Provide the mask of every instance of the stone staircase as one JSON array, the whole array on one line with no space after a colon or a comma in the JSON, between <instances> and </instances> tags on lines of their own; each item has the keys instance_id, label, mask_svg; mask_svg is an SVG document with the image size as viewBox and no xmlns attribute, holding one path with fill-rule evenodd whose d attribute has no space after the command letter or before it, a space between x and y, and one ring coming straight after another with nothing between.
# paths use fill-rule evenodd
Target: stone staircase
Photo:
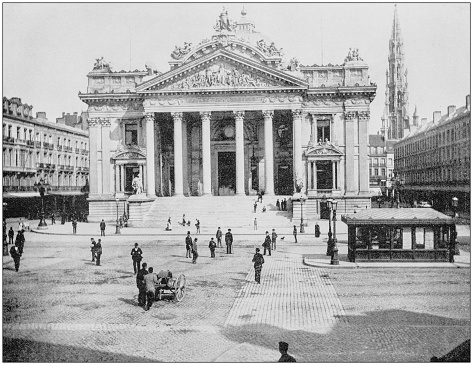
<instances>
[{"instance_id":1,"label":"stone staircase","mask_svg":"<svg viewBox=\"0 0 473 365\"><path fill-rule=\"evenodd\" d=\"M170 216L173 227L173 231L177 227L184 228L178 224L182 221L184 213L187 221L191 221L190 231L195 233L195 227L196 219L200 220L202 230L207 229L213 230L220 226L224 233L229 228L243 228L246 230L253 230L254 219L256 216L259 229L285 228L292 227L291 219L292 217L292 207L288 206L288 211L278 211L275 205L277 199L282 200L285 196L274 196L272 197L264 196L263 203L258 203L257 212L254 214L253 207L256 197L254 196L205 196L201 197L160 197L153 202L147 213L145 213L143 221L135 226L148 227L160 227L164 228ZM262 206L266 206L266 212L262 213ZM288 199L289 195L284 198Z\"/></svg>"}]
</instances>

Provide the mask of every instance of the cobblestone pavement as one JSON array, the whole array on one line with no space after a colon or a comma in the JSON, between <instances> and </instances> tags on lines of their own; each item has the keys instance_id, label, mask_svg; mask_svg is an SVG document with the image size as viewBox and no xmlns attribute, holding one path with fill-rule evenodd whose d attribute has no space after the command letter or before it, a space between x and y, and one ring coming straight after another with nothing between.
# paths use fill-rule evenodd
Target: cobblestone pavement
<instances>
[{"instance_id":1,"label":"cobblestone pavement","mask_svg":"<svg viewBox=\"0 0 473 365\"><path fill-rule=\"evenodd\" d=\"M200 234L199 257L195 266L185 256L184 237L139 238L108 236L103 238L102 266L96 266L90 260L89 239L81 237L40 235L27 232L25 251L18 274L13 269L13 261L5 256L3 261L3 360L29 362L139 362L154 361L177 362L265 362L278 360L277 342L283 340L290 343L290 352L300 361L325 362L424 361L447 352L470 336L470 271L466 269L333 269L329 270L304 266L300 255L314 252L314 246L281 242L271 257L265 256L261 286L253 283L254 273L251 260L257 242L237 240L233 255L226 255L224 249L217 249L217 258L211 260L207 244L209 237ZM158 302L147 312L137 305L137 292L130 254L134 242L139 242L144 252L144 261L158 269L170 269L174 275L185 274L187 279L186 296L182 302L174 302L169 298Z\"/></svg>"}]
</instances>

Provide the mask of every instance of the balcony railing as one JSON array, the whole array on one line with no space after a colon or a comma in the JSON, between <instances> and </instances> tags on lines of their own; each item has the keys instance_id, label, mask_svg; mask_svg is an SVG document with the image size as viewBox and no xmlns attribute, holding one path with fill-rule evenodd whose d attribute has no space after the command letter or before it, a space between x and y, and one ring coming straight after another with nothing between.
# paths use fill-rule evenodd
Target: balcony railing
<instances>
[{"instance_id":1,"label":"balcony railing","mask_svg":"<svg viewBox=\"0 0 473 365\"><path fill-rule=\"evenodd\" d=\"M35 141L35 147L40 148L41 146L41 142L39 141Z\"/></svg>"},{"instance_id":2,"label":"balcony railing","mask_svg":"<svg viewBox=\"0 0 473 365\"><path fill-rule=\"evenodd\" d=\"M82 171L84 171L88 172L89 171L89 167L82 167Z\"/></svg>"},{"instance_id":3,"label":"balcony railing","mask_svg":"<svg viewBox=\"0 0 473 365\"><path fill-rule=\"evenodd\" d=\"M43 147L47 149L53 150L54 148L54 144L46 142L43 142Z\"/></svg>"},{"instance_id":4,"label":"balcony railing","mask_svg":"<svg viewBox=\"0 0 473 365\"><path fill-rule=\"evenodd\" d=\"M57 145L57 149L58 151L62 151L63 147L62 145Z\"/></svg>"},{"instance_id":5,"label":"balcony railing","mask_svg":"<svg viewBox=\"0 0 473 365\"><path fill-rule=\"evenodd\" d=\"M75 148L75 153L78 154L80 153L80 149L79 148Z\"/></svg>"},{"instance_id":6,"label":"balcony railing","mask_svg":"<svg viewBox=\"0 0 473 365\"><path fill-rule=\"evenodd\" d=\"M36 191L36 188L33 186L3 186L3 192L21 192L32 191Z\"/></svg>"},{"instance_id":7,"label":"balcony railing","mask_svg":"<svg viewBox=\"0 0 473 365\"><path fill-rule=\"evenodd\" d=\"M49 186L49 190L52 191L80 191L82 188L82 186Z\"/></svg>"},{"instance_id":8,"label":"balcony railing","mask_svg":"<svg viewBox=\"0 0 473 365\"><path fill-rule=\"evenodd\" d=\"M36 167L39 168L44 168L44 163L36 163Z\"/></svg>"},{"instance_id":9,"label":"balcony railing","mask_svg":"<svg viewBox=\"0 0 473 365\"><path fill-rule=\"evenodd\" d=\"M35 143L35 142L31 140L27 140L26 142L27 146L34 147Z\"/></svg>"},{"instance_id":10,"label":"balcony railing","mask_svg":"<svg viewBox=\"0 0 473 365\"><path fill-rule=\"evenodd\" d=\"M72 152L73 150L73 148L72 147L64 146L63 150L67 152Z\"/></svg>"},{"instance_id":11,"label":"balcony railing","mask_svg":"<svg viewBox=\"0 0 473 365\"><path fill-rule=\"evenodd\" d=\"M14 143L15 141L15 139L13 137L3 136L3 141L7 143Z\"/></svg>"},{"instance_id":12,"label":"balcony railing","mask_svg":"<svg viewBox=\"0 0 473 365\"><path fill-rule=\"evenodd\" d=\"M81 153L85 155L86 155L90 152L86 149L81 149Z\"/></svg>"}]
</instances>

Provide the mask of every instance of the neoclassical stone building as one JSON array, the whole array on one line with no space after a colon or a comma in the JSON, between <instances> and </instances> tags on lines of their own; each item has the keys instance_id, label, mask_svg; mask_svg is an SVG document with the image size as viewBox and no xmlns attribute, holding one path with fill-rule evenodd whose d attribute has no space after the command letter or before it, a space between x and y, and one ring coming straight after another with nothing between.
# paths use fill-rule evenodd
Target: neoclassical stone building
<instances>
[{"instance_id":1,"label":"neoclassical stone building","mask_svg":"<svg viewBox=\"0 0 473 365\"><path fill-rule=\"evenodd\" d=\"M139 174L148 202L163 196L223 195L250 195L261 189L268 195L291 195L300 188L308 197L309 214L321 214L320 198L324 195L344 200L339 206L340 211L352 211L355 206L369 206L368 128L370 104L375 95L376 85L369 81L368 66L358 55L358 50L350 51L342 65L302 66L295 57L284 63L282 49L255 29L253 22L247 19L245 10L238 22L230 22L225 10L218 17L214 35L196 44L187 43L171 52L170 71L158 74L147 67L147 71L115 72L102 59L98 59L88 77L87 93L79 93L80 99L88 104L90 136L90 220L115 216L115 198L126 199L131 191L132 180Z\"/></svg>"}]
</instances>

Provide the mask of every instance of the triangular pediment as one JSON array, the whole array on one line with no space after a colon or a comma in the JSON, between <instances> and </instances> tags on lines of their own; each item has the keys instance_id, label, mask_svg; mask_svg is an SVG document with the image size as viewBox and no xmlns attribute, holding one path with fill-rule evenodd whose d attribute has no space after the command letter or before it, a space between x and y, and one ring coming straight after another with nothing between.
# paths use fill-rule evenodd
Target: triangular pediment
<instances>
[{"instance_id":1,"label":"triangular pediment","mask_svg":"<svg viewBox=\"0 0 473 365\"><path fill-rule=\"evenodd\" d=\"M111 158L115 160L135 160L146 159L146 152L144 148L134 145L128 145L126 146L120 145L117 150Z\"/></svg>"},{"instance_id":2,"label":"triangular pediment","mask_svg":"<svg viewBox=\"0 0 473 365\"><path fill-rule=\"evenodd\" d=\"M246 58L241 57L225 50L219 51L180 66L140 85L136 89L138 93L173 92L179 91L192 92L212 91L247 90L283 90L306 89L308 86L307 82L281 71L265 65L258 64Z\"/></svg>"},{"instance_id":3,"label":"triangular pediment","mask_svg":"<svg viewBox=\"0 0 473 365\"><path fill-rule=\"evenodd\" d=\"M343 154L336 146L329 142L320 142L313 146L309 146L305 152L305 155L308 157L332 156L342 156Z\"/></svg>"}]
</instances>

